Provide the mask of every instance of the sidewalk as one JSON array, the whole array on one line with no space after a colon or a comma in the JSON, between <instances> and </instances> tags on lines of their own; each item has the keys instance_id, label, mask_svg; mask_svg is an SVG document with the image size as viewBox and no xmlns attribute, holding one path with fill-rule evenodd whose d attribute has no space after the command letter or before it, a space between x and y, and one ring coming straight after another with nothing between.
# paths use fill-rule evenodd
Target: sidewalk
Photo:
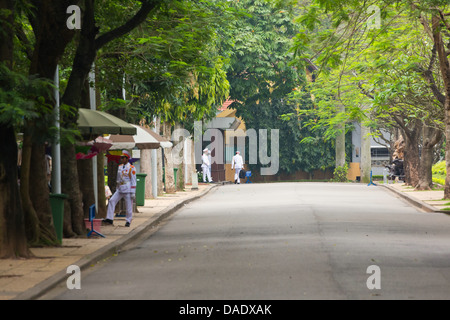
<instances>
[{"instance_id":1,"label":"sidewalk","mask_svg":"<svg viewBox=\"0 0 450 320\"><path fill-rule=\"evenodd\" d=\"M443 200L444 196L444 190L418 191L413 188L414 187L407 186L403 183L383 184L381 183L377 185L384 187L388 189L417 207L427 212L439 212L443 213L450 214L450 200Z\"/></svg>"},{"instance_id":2,"label":"sidewalk","mask_svg":"<svg viewBox=\"0 0 450 320\"><path fill-rule=\"evenodd\" d=\"M191 190L191 186L186 186L185 191L179 191L174 194L165 194L155 199L145 199L145 206L139 206L133 216L133 220L130 227L125 227L125 218L117 217L114 222L114 226L101 226L99 231L105 238L93 235L89 238L63 239L62 246L47 248L30 248L35 257L30 259L0 259L0 300L9 300L13 299L22 300L36 299L42 294L68 278L67 267L71 265L78 265L81 270L117 253L120 249L152 228L187 203L201 197L219 184L198 184L198 190Z\"/></svg>"}]
</instances>

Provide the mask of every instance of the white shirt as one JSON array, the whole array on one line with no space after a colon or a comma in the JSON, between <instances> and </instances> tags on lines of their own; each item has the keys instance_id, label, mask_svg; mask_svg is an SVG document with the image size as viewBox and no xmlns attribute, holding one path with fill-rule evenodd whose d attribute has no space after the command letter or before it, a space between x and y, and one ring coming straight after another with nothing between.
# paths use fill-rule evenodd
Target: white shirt
<instances>
[{"instance_id":1,"label":"white shirt","mask_svg":"<svg viewBox=\"0 0 450 320\"><path fill-rule=\"evenodd\" d=\"M243 168L243 160L242 156L239 155L241 154L237 154L233 157L232 162L232 169L234 168L238 169L239 168Z\"/></svg>"},{"instance_id":2,"label":"white shirt","mask_svg":"<svg viewBox=\"0 0 450 320\"><path fill-rule=\"evenodd\" d=\"M120 193L135 193L136 191L136 170L134 166L129 163L125 164L120 164L118 168L117 179L117 187Z\"/></svg>"},{"instance_id":3,"label":"white shirt","mask_svg":"<svg viewBox=\"0 0 450 320\"><path fill-rule=\"evenodd\" d=\"M202 156L202 166L204 166L209 167L210 163L208 155L204 153Z\"/></svg>"}]
</instances>

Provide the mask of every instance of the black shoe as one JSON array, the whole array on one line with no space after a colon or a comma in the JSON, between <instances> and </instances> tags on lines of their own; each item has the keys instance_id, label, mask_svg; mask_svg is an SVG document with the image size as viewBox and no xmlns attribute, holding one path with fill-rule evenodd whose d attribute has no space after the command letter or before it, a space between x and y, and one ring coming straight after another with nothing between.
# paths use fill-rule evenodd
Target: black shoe
<instances>
[{"instance_id":1,"label":"black shoe","mask_svg":"<svg viewBox=\"0 0 450 320\"><path fill-rule=\"evenodd\" d=\"M113 225L113 220L108 219L104 219L102 222L107 225L110 224L108 225Z\"/></svg>"},{"instance_id":2,"label":"black shoe","mask_svg":"<svg viewBox=\"0 0 450 320\"><path fill-rule=\"evenodd\" d=\"M128 222L126 222L125 227L130 227L130 223Z\"/></svg>"},{"instance_id":3,"label":"black shoe","mask_svg":"<svg viewBox=\"0 0 450 320\"><path fill-rule=\"evenodd\" d=\"M237 184L237 178L234 182L234 184Z\"/></svg>"}]
</instances>

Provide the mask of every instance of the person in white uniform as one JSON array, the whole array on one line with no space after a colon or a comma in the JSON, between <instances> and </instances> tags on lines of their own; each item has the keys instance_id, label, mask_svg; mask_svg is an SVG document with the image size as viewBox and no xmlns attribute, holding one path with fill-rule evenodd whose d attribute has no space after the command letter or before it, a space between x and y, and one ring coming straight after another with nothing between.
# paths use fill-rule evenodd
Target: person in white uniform
<instances>
[{"instance_id":1,"label":"person in white uniform","mask_svg":"<svg viewBox=\"0 0 450 320\"><path fill-rule=\"evenodd\" d=\"M125 226L128 227L130 226L132 220L133 206L133 200L135 199L136 187L136 170L134 166L129 163L130 155L127 150L123 150L118 169L117 176L117 186L116 191L109 201L107 211L107 217L103 222L113 225L114 215L114 211L116 206L119 201L123 198L125 199L126 209L126 222Z\"/></svg>"},{"instance_id":2,"label":"person in white uniform","mask_svg":"<svg viewBox=\"0 0 450 320\"><path fill-rule=\"evenodd\" d=\"M208 182L213 182L211 177L210 166L210 160L208 154L208 150L206 147L203 151L202 159L202 163L203 181L203 182L207 183L206 178L208 178Z\"/></svg>"},{"instance_id":3,"label":"person in white uniform","mask_svg":"<svg viewBox=\"0 0 450 320\"><path fill-rule=\"evenodd\" d=\"M239 151L236 151L236 153L234 157L233 155L232 162L232 169L235 169L235 184L240 184L240 180L239 173L243 168L243 159Z\"/></svg>"}]
</instances>

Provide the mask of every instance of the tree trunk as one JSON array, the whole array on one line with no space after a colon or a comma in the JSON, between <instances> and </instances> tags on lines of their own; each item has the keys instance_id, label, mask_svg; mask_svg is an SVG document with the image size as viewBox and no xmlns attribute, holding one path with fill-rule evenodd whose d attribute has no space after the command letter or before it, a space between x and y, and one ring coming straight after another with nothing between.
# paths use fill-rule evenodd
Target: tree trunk
<instances>
[{"instance_id":1,"label":"tree trunk","mask_svg":"<svg viewBox=\"0 0 450 320\"><path fill-rule=\"evenodd\" d=\"M370 128L361 123L361 182L367 184L370 182L370 176L372 168L371 151L371 145Z\"/></svg>"},{"instance_id":2,"label":"tree trunk","mask_svg":"<svg viewBox=\"0 0 450 320\"><path fill-rule=\"evenodd\" d=\"M165 176L165 181L166 193L175 193L176 189L174 177L174 168L172 156L172 148L165 148L164 151ZM170 123L166 122L163 122L163 135L166 139L171 140L171 127Z\"/></svg>"},{"instance_id":3,"label":"tree trunk","mask_svg":"<svg viewBox=\"0 0 450 320\"><path fill-rule=\"evenodd\" d=\"M142 149L141 151L140 164L140 172L144 174L147 174L145 181L145 197L146 199L153 198L152 193L152 179L155 179L151 175L152 170L151 155L152 150L150 149Z\"/></svg>"},{"instance_id":4,"label":"tree trunk","mask_svg":"<svg viewBox=\"0 0 450 320\"><path fill-rule=\"evenodd\" d=\"M160 147L157 151L157 178L159 183L157 185L157 194L158 196L163 195L164 191L163 172L163 158L162 156L164 148ZM160 134L161 130L160 131L161 123L161 118L160 120L159 116L155 122L156 133Z\"/></svg>"},{"instance_id":5,"label":"tree trunk","mask_svg":"<svg viewBox=\"0 0 450 320\"><path fill-rule=\"evenodd\" d=\"M82 202L82 196L78 179L78 173L76 159L75 147L72 145L66 145L61 147L62 169L61 175L62 183L62 192L68 196L67 200L65 201L64 214L64 237L70 238L79 235L86 235L84 221L84 216Z\"/></svg>"},{"instance_id":6,"label":"tree trunk","mask_svg":"<svg viewBox=\"0 0 450 320\"><path fill-rule=\"evenodd\" d=\"M182 146L181 150L178 155L173 154L173 156L175 156L179 159L181 159L181 162L177 160L178 164L175 166L178 168L176 185L176 189L179 190L184 190L185 188L185 177L187 173L185 172L186 170L186 160L184 156L187 151L187 150L184 149L188 147L187 146L186 139L189 139L184 137L179 141L175 142L183 145ZM180 124L180 123L176 123L174 129L177 130L181 130L185 128Z\"/></svg>"},{"instance_id":7,"label":"tree trunk","mask_svg":"<svg viewBox=\"0 0 450 320\"><path fill-rule=\"evenodd\" d=\"M419 181L415 188L417 190L431 190L432 184L432 177L433 153L433 148L429 148L423 147L420 161L419 174Z\"/></svg>"},{"instance_id":8,"label":"tree trunk","mask_svg":"<svg viewBox=\"0 0 450 320\"><path fill-rule=\"evenodd\" d=\"M95 203L95 198L93 180L93 176L92 159L84 159L82 160L76 160L79 179L80 190L82 195L83 210L83 214L84 218L89 218L89 207Z\"/></svg>"},{"instance_id":9,"label":"tree trunk","mask_svg":"<svg viewBox=\"0 0 450 320\"><path fill-rule=\"evenodd\" d=\"M96 218L100 219L102 218L106 218L106 204L105 185L104 164L105 154L103 153L99 153L97 157L97 178L98 192L98 203L97 214Z\"/></svg>"},{"instance_id":10,"label":"tree trunk","mask_svg":"<svg viewBox=\"0 0 450 320\"><path fill-rule=\"evenodd\" d=\"M22 161L21 165L20 178L20 190L22 203L25 219L25 226L28 242L31 246L39 244L40 240L40 235L39 220L36 212L31 202L31 199L29 195L30 185L30 179L29 177L31 161L31 150L32 146L30 134L24 134L23 140L22 151Z\"/></svg>"},{"instance_id":11,"label":"tree trunk","mask_svg":"<svg viewBox=\"0 0 450 320\"><path fill-rule=\"evenodd\" d=\"M433 184L432 177L432 170L433 160L434 156L433 151L434 146L441 140L442 136L442 131L438 129L426 126L424 126L423 133L423 145L420 159L419 174L419 181L416 187L417 190L431 190L432 184Z\"/></svg>"},{"instance_id":12,"label":"tree trunk","mask_svg":"<svg viewBox=\"0 0 450 320\"><path fill-rule=\"evenodd\" d=\"M89 218L89 207L95 203L95 199L93 169L93 163L92 159L84 159L82 160L77 160L77 169L79 181L80 189L82 196L83 212L84 218ZM82 91L81 96L81 105L85 108L89 108L91 103L90 98L90 90L89 81L86 77ZM87 136L82 138L86 141L89 141L95 139L95 136Z\"/></svg>"},{"instance_id":13,"label":"tree trunk","mask_svg":"<svg viewBox=\"0 0 450 320\"><path fill-rule=\"evenodd\" d=\"M410 130L404 134L405 139L404 156L404 160L405 182L407 185L415 187L419 182L419 164L420 160L419 153L419 143L422 130L421 129L421 123L418 119L414 126L414 130Z\"/></svg>"},{"instance_id":14,"label":"tree trunk","mask_svg":"<svg viewBox=\"0 0 450 320\"><path fill-rule=\"evenodd\" d=\"M6 156L0 157L0 258L13 258L22 257L29 258L31 254L28 248L26 234L25 235L24 213L22 209L19 189L17 183L18 178L17 173L17 144L13 126L0 125L0 141L2 141L2 150Z\"/></svg>"},{"instance_id":15,"label":"tree trunk","mask_svg":"<svg viewBox=\"0 0 450 320\"><path fill-rule=\"evenodd\" d=\"M44 137L48 134L47 130L50 125L41 122L27 121L24 132L24 142L21 178L21 195L27 219L27 230L31 235L30 240L34 243L41 245L58 245L54 226L49 197L50 192L47 183L45 150ZM66 28L66 10L69 2L61 1L57 3L48 0L33 2L33 13L29 16L36 40L29 70L30 75L53 80L57 65L67 45L73 37L74 33ZM50 95L45 98L49 105L53 104L54 98Z\"/></svg>"},{"instance_id":16,"label":"tree trunk","mask_svg":"<svg viewBox=\"0 0 450 320\"><path fill-rule=\"evenodd\" d=\"M441 20L438 14L433 14L432 19L432 27L433 39L436 50L438 54L439 62L440 69L444 84L445 94L446 98L444 103L445 121L444 119L445 127L445 137L447 142L445 147L446 169L447 170L446 177L444 192L444 199L450 199L450 129L450 64L445 46L444 41L441 34L442 31Z\"/></svg>"},{"instance_id":17,"label":"tree trunk","mask_svg":"<svg viewBox=\"0 0 450 320\"><path fill-rule=\"evenodd\" d=\"M345 150L345 125L346 124L342 123L337 126L338 133L337 133L335 146L336 148L335 153L336 151L336 167L344 166L346 161ZM339 113L341 113L345 112L345 106L343 105L339 105Z\"/></svg>"},{"instance_id":18,"label":"tree trunk","mask_svg":"<svg viewBox=\"0 0 450 320\"><path fill-rule=\"evenodd\" d=\"M27 258L31 256L27 243L27 239L25 231L25 217L20 198L20 192L18 186L18 166L17 158L18 154L17 145L14 127L10 124L0 123L0 144L4 156L0 158L0 258L12 258L23 257ZM0 21L0 63L4 64L10 69L13 64L13 51L14 45L12 28L14 24L14 9L16 4L14 0L0 0L0 11L5 14ZM0 79L0 86L6 88L10 85Z\"/></svg>"},{"instance_id":19,"label":"tree trunk","mask_svg":"<svg viewBox=\"0 0 450 320\"><path fill-rule=\"evenodd\" d=\"M98 31L95 25L93 1L85 1L85 8L83 17L82 29L78 46L76 52L71 73L64 94L61 99L61 103L74 107L78 109L81 105L86 93L84 89L90 71L96 55L95 44L95 38ZM68 237L85 234L83 203L83 196L80 189L79 176L77 168L75 148L72 144L61 145L62 161L63 182L62 185L63 192L69 196L67 200L68 204L65 208L64 235ZM78 113L76 110L75 114L62 114L63 124L64 128L76 128Z\"/></svg>"},{"instance_id":20,"label":"tree trunk","mask_svg":"<svg viewBox=\"0 0 450 320\"><path fill-rule=\"evenodd\" d=\"M32 150L30 170L30 183L29 194L39 222L39 233L40 231L39 245L58 245L58 241L53 221L49 195L49 189L47 179L47 173L45 151L45 146L39 142L34 142L32 145Z\"/></svg>"},{"instance_id":21,"label":"tree trunk","mask_svg":"<svg viewBox=\"0 0 450 320\"><path fill-rule=\"evenodd\" d=\"M449 144L450 138L450 100L449 98L447 98L445 103L445 135L446 143L445 148L446 170L446 175L444 191L444 199L450 199L450 142ZM450 91L450 89L448 93L447 92L447 97L448 97L449 97Z\"/></svg>"}]
</instances>

